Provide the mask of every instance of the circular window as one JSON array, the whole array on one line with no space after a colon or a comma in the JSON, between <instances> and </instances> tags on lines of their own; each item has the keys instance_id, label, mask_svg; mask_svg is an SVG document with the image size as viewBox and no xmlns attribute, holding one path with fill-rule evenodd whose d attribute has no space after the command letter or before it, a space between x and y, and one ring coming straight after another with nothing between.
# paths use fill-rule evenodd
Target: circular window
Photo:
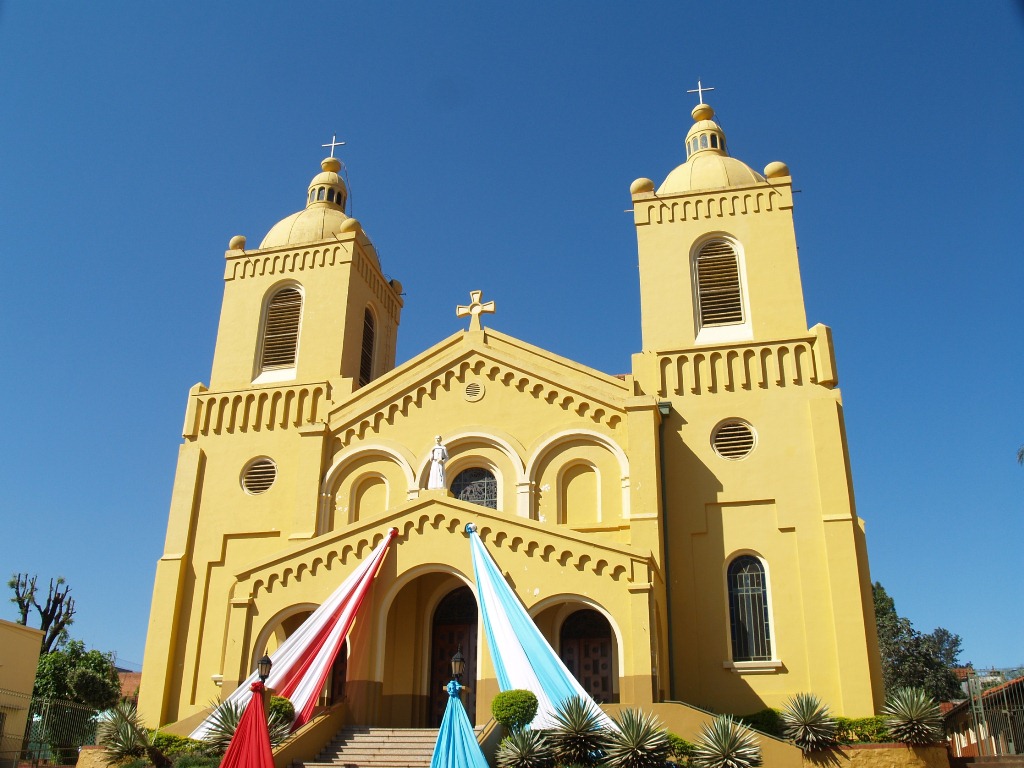
<instances>
[{"instance_id":1,"label":"circular window","mask_svg":"<svg viewBox=\"0 0 1024 768\"><path fill-rule=\"evenodd\" d=\"M712 437L712 446L716 453L723 458L733 460L745 458L753 449L756 441L754 432L751 426L745 422L738 420L731 420L722 423L714 431Z\"/></svg>"},{"instance_id":2,"label":"circular window","mask_svg":"<svg viewBox=\"0 0 1024 768\"><path fill-rule=\"evenodd\" d=\"M259 458L249 463L242 472L241 484L245 491L254 495L262 494L270 488L276 480L277 470L276 464L270 458Z\"/></svg>"},{"instance_id":3,"label":"circular window","mask_svg":"<svg viewBox=\"0 0 1024 768\"><path fill-rule=\"evenodd\" d=\"M483 384L478 381L472 381L467 383L464 391L465 399L470 402L475 402L480 400L484 395L485 390Z\"/></svg>"}]
</instances>

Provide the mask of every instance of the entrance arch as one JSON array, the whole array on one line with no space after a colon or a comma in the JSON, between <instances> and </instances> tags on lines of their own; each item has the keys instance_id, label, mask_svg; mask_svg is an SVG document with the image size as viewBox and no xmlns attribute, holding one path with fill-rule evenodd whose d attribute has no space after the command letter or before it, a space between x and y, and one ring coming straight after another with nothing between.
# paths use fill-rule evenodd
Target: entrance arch
<instances>
[{"instance_id":1,"label":"entrance arch","mask_svg":"<svg viewBox=\"0 0 1024 768\"><path fill-rule=\"evenodd\" d=\"M469 587L462 586L450 591L435 608L431 626L431 645L430 692L441 691L451 678L451 659L460 649L466 662L462 683L468 686L462 694L462 701L471 722L475 725L476 697L478 622L478 611L475 597ZM436 696L431 699L431 714L429 726L439 728L447 703L447 697Z\"/></svg>"},{"instance_id":2,"label":"entrance arch","mask_svg":"<svg viewBox=\"0 0 1024 768\"><path fill-rule=\"evenodd\" d=\"M384 636L379 645L380 665L375 675L380 682L380 706L377 714L372 716L372 724L394 728L425 728L439 725L448 697L444 687L450 679L450 661L460 644L467 663L462 682L472 690L463 690L462 699L471 722L476 722L475 700L478 636L476 599L465 577L452 569L430 563L406 574L383 601L384 614L379 632Z\"/></svg>"},{"instance_id":3,"label":"entrance arch","mask_svg":"<svg viewBox=\"0 0 1024 768\"><path fill-rule=\"evenodd\" d=\"M545 603L534 617L535 622L568 669L588 694L600 703L618 703L621 654L619 635L600 606L584 599L566 595Z\"/></svg>"},{"instance_id":4,"label":"entrance arch","mask_svg":"<svg viewBox=\"0 0 1024 768\"><path fill-rule=\"evenodd\" d=\"M250 667L255 669L256 659L267 653L272 653L306 621L312 613L313 609L301 607L297 610L291 609L280 614L260 635L262 643L258 641L253 650L254 658ZM323 687L318 695L317 706L330 706L344 700L348 669L349 644L346 638L341 646Z\"/></svg>"}]
</instances>

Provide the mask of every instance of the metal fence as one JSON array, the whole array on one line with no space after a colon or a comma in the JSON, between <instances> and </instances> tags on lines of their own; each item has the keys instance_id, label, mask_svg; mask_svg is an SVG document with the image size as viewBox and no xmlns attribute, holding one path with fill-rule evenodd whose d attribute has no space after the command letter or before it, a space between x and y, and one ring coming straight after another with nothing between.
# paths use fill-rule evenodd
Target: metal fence
<instances>
[{"instance_id":1,"label":"metal fence","mask_svg":"<svg viewBox=\"0 0 1024 768\"><path fill-rule=\"evenodd\" d=\"M983 679L972 674L967 679L969 698L949 711L945 717L946 730L953 757L992 757L1024 754L1024 676L985 688Z\"/></svg>"},{"instance_id":2,"label":"metal fence","mask_svg":"<svg viewBox=\"0 0 1024 768\"><path fill-rule=\"evenodd\" d=\"M80 746L95 743L97 711L92 708L66 700L34 698L26 694L0 689L0 768L13 768L19 765L73 765L77 760Z\"/></svg>"}]
</instances>

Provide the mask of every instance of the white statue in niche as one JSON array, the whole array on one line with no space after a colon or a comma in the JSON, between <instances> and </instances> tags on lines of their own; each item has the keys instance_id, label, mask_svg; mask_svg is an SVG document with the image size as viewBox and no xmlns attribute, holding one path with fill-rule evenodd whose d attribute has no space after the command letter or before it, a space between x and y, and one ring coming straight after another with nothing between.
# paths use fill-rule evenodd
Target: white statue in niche
<instances>
[{"instance_id":1,"label":"white statue in niche","mask_svg":"<svg viewBox=\"0 0 1024 768\"><path fill-rule=\"evenodd\" d=\"M446 447L442 444L442 437L439 435L435 437L435 445L430 452L430 469L427 487L428 490L440 489L447 489L444 464L449 457Z\"/></svg>"}]
</instances>

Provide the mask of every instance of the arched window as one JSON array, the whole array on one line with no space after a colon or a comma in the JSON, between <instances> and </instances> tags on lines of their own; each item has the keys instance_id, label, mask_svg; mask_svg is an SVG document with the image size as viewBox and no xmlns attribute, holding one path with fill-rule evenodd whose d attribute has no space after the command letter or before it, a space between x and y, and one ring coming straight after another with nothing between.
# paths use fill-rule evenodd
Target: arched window
<instances>
[{"instance_id":1,"label":"arched window","mask_svg":"<svg viewBox=\"0 0 1024 768\"><path fill-rule=\"evenodd\" d=\"M364 313L364 324L361 349L359 376L358 382L360 386L364 386L372 379L373 373L374 350L375 342L375 319L371 310L367 308Z\"/></svg>"},{"instance_id":2,"label":"arched window","mask_svg":"<svg viewBox=\"0 0 1024 768\"><path fill-rule=\"evenodd\" d=\"M740 280L739 261L736 251L728 241L718 239L710 241L702 246L695 260L699 321L701 327L741 324L745 321Z\"/></svg>"},{"instance_id":3,"label":"arched window","mask_svg":"<svg viewBox=\"0 0 1024 768\"><path fill-rule=\"evenodd\" d=\"M483 468L470 468L459 473L452 482L451 492L458 499L497 510L497 483L493 473Z\"/></svg>"},{"instance_id":4,"label":"arched window","mask_svg":"<svg viewBox=\"0 0 1024 768\"><path fill-rule=\"evenodd\" d=\"M766 574L762 562L754 556L742 555L731 562L727 573L733 661L771 661L772 656Z\"/></svg>"},{"instance_id":5,"label":"arched window","mask_svg":"<svg viewBox=\"0 0 1024 768\"><path fill-rule=\"evenodd\" d=\"M708 148L708 137L706 134L700 136L700 146L703 150L703 148Z\"/></svg>"},{"instance_id":6,"label":"arched window","mask_svg":"<svg viewBox=\"0 0 1024 768\"><path fill-rule=\"evenodd\" d=\"M302 307L302 292L292 285L278 291L268 303L263 331L261 361L261 371L295 367L296 363L297 348Z\"/></svg>"},{"instance_id":7,"label":"arched window","mask_svg":"<svg viewBox=\"0 0 1024 768\"><path fill-rule=\"evenodd\" d=\"M718 148L718 138L716 134L712 134L710 138L711 146L713 148Z\"/></svg>"}]
</instances>

